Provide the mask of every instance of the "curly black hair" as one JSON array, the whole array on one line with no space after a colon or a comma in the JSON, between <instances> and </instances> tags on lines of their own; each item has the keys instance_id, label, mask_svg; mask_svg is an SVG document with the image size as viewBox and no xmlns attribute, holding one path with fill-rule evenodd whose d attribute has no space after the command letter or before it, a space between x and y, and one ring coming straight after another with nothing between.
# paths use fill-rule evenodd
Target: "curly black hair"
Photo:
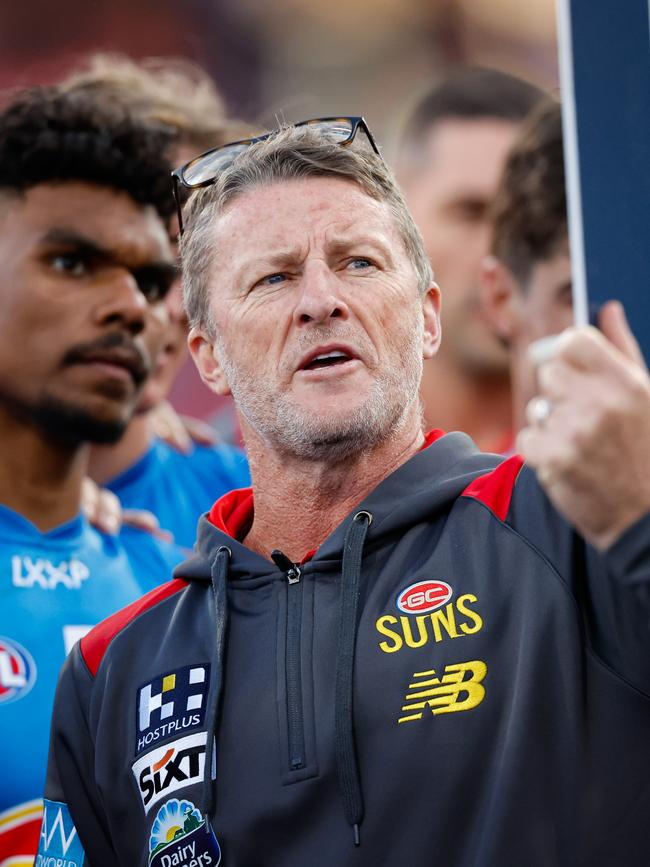
<instances>
[{"instance_id":1,"label":"curly black hair","mask_svg":"<svg viewBox=\"0 0 650 867\"><path fill-rule=\"evenodd\" d=\"M55 86L31 88L20 92L0 114L0 189L20 193L39 184L72 181L84 181L127 193L136 203L153 206L163 219L167 220L174 210L170 179L171 158L169 152L174 140L173 131L167 127L137 118L115 99L102 99L85 92L65 92Z\"/></svg>"}]
</instances>

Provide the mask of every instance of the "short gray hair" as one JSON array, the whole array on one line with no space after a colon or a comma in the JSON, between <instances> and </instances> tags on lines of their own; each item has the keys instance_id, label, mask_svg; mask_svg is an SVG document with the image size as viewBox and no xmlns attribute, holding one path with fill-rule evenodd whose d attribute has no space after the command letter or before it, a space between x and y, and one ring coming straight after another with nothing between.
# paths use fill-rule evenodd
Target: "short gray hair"
<instances>
[{"instance_id":1,"label":"short gray hair","mask_svg":"<svg viewBox=\"0 0 650 867\"><path fill-rule=\"evenodd\" d=\"M191 326L200 325L212 329L209 313L209 277L213 261L214 247L211 230L216 219L230 202L251 188L266 186L277 182L314 177L330 177L346 179L355 183L370 197L387 205L395 219L396 227L416 273L420 292L424 295L433 282L433 273L420 235L391 171L381 158L370 149L356 143L365 136L359 131L352 146L342 146L309 125L285 127L263 141L253 144L237 156L231 165L222 171L213 185L195 191L189 200L184 215L185 229L181 244L184 285L184 300Z\"/></svg>"}]
</instances>

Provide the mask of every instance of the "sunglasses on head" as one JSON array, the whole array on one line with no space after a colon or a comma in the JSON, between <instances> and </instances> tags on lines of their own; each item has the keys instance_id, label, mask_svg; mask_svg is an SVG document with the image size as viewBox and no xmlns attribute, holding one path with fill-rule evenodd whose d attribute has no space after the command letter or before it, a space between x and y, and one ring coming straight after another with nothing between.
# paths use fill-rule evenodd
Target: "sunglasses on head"
<instances>
[{"instance_id":1,"label":"sunglasses on head","mask_svg":"<svg viewBox=\"0 0 650 867\"><path fill-rule=\"evenodd\" d=\"M194 190L212 185L223 170L230 166L236 157L251 145L264 140L275 134L276 131L211 148L172 172L173 188L178 217L179 233L183 233L182 209L180 188ZM372 150L379 156L380 151L363 117L354 116L350 117L328 117L311 119L292 124L293 127L311 126L317 129L323 136L342 146L352 144L359 129L363 132Z\"/></svg>"}]
</instances>

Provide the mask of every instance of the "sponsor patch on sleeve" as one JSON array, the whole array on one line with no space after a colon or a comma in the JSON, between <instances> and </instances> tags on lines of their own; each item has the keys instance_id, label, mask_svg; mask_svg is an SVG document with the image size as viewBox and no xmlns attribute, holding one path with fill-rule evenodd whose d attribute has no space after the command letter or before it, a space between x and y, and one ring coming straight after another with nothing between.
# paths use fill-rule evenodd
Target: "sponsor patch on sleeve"
<instances>
[{"instance_id":1,"label":"sponsor patch on sleeve","mask_svg":"<svg viewBox=\"0 0 650 867\"><path fill-rule=\"evenodd\" d=\"M44 803L43 817L38 851L33 867L49 867L54 864L58 867L82 867L84 859L84 851L66 803L50 801L46 799Z\"/></svg>"},{"instance_id":2,"label":"sponsor patch on sleeve","mask_svg":"<svg viewBox=\"0 0 650 867\"><path fill-rule=\"evenodd\" d=\"M209 664L202 664L183 667L158 676L138 689L136 704L136 742L135 753L136 757L156 744L174 736L187 733L203 726L209 679Z\"/></svg>"},{"instance_id":3,"label":"sponsor patch on sleeve","mask_svg":"<svg viewBox=\"0 0 650 867\"><path fill-rule=\"evenodd\" d=\"M165 802L156 814L151 830L149 844L149 867L218 867L221 860L221 850L215 834L210 825L191 801L172 799Z\"/></svg>"}]
</instances>

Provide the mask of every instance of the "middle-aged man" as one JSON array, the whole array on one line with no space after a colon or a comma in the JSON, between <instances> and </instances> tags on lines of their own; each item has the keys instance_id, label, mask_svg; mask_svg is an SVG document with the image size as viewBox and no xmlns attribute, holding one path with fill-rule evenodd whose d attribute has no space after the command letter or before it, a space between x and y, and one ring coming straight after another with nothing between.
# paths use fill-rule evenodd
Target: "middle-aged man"
<instances>
[{"instance_id":1,"label":"middle-aged man","mask_svg":"<svg viewBox=\"0 0 650 867\"><path fill-rule=\"evenodd\" d=\"M253 489L221 498L200 525L197 551L171 581L97 627L74 650L61 677L55 709L39 864L60 856L63 836L78 863L108 865L282 867L445 863L446 867L646 866L650 852L648 588L650 573L650 381L638 363L625 321L617 317L608 340L593 329L567 332L542 373L542 392L533 403L535 423L522 432L522 446L537 474L517 456L505 461L480 453L465 434L423 433L418 393L423 359L434 355L439 341L439 295L417 230L387 168L369 146L359 117L298 125L244 147L222 148L179 171L183 183L202 187L188 202L183 250L191 351L204 378L219 393L234 393L252 466Z\"/></svg>"},{"instance_id":2,"label":"middle-aged man","mask_svg":"<svg viewBox=\"0 0 650 867\"><path fill-rule=\"evenodd\" d=\"M0 744L0 863L16 865L34 861L40 825L50 717L57 677L67 651L82 633L167 578L180 555L146 534L127 527L119 537L98 532L79 514L82 482L87 469L90 442L113 442L125 429L162 342L166 326L165 295L178 274L166 229L173 204L166 181L168 132L133 120L120 106L50 88L18 92L0 114L0 500Z\"/></svg>"},{"instance_id":3,"label":"middle-aged man","mask_svg":"<svg viewBox=\"0 0 650 867\"><path fill-rule=\"evenodd\" d=\"M421 97L405 122L397 157L397 172L408 206L423 236L425 248L443 292L442 318L444 336L439 353L424 363L421 391L427 425L468 432L481 449L500 451L511 435L508 355L485 320L480 302L480 261L488 253L489 229L488 208L493 199L507 154L517 134L519 126L543 93L523 80L495 69L463 68L450 74Z\"/></svg>"}]
</instances>

